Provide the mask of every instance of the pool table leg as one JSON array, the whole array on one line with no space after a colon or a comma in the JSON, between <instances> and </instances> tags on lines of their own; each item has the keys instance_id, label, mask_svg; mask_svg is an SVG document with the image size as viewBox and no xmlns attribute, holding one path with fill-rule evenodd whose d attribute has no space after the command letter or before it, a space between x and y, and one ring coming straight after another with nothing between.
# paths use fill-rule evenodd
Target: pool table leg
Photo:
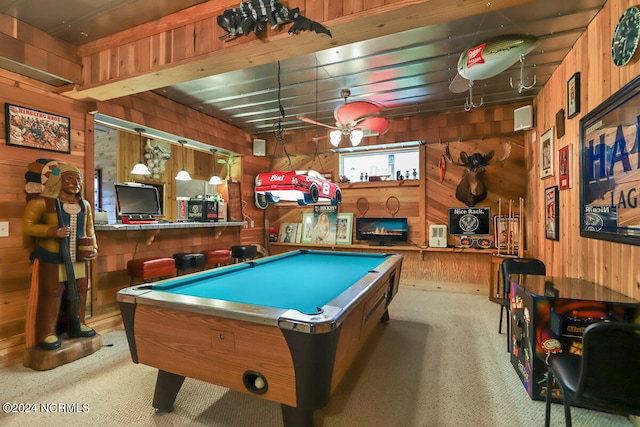
<instances>
[{"instance_id":1,"label":"pool table leg","mask_svg":"<svg viewBox=\"0 0 640 427\"><path fill-rule=\"evenodd\" d=\"M381 318L381 322L384 323L388 322L390 319L389 315L388 310L387 311L386 309Z\"/></svg>"},{"instance_id":2,"label":"pool table leg","mask_svg":"<svg viewBox=\"0 0 640 427\"><path fill-rule=\"evenodd\" d=\"M153 400L153 407L157 409L156 413L159 414L170 413L173 409L173 405L180 389L186 377L165 371L159 369Z\"/></svg>"},{"instance_id":3,"label":"pool table leg","mask_svg":"<svg viewBox=\"0 0 640 427\"><path fill-rule=\"evenodd\" d=\"M300 409L283 404L281 404L283 420L284 427L310 427L314 426L313 410Z\"/></svg>"}]
</instances>

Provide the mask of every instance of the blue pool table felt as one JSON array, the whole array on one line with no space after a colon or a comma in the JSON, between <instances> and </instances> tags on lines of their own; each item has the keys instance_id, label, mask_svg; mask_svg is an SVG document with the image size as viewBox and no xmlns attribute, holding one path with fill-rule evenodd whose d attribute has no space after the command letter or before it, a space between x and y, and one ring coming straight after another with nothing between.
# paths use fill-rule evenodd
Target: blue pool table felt
<instances>
[{"instance_id":1,"label":"blue pool table felt","mask_svg":"<svg viewBox=\"0 0 640 427\"><path fill-rule=\"evenodd\" d=\"M169 280L153 286L153 291L163 291L181 295L221 300L282 309L294 309L306 314L317 314L318 310L383 262L388 255L382 254L358 253L309 253L299 252L241 264L218 270L211 270Z\"/></svg>"}]
</instances>

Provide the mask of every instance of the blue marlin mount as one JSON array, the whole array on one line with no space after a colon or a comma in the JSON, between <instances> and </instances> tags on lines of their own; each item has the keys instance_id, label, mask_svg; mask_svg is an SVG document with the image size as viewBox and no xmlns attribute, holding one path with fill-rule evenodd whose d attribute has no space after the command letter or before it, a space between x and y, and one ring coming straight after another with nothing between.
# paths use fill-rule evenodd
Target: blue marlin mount
<instances>
[{"instance_id":1,"label":"blue marlin mount","mask_svg":"<svg viewBox=\"0 0 640 427\"><path fill-rule=\"evenodd\" d=\"M301 31L312 31L327 34L330 38L332 36L329 30L318 22L312 21L299 14L299 8L291 9L274 0L249 0L251 1L241 2L238 8L225 10L223 14L217 17L217 22L220 27L228 32L219 38L223 40L237 37L241 35L247 36L252 32L256 32L262 29L262 24L267 21L272 29L284 24L293 23L287 32L290 34L296 34Z\"/></svg>"}]
</instances>

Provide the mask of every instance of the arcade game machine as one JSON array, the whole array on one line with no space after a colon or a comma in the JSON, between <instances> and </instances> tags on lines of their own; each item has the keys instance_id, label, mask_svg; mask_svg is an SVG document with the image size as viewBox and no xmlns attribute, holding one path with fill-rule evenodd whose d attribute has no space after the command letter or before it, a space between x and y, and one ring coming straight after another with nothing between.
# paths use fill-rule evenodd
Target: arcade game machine
<instances>
[{"instance_id":1,"label":"arcade game machine","mask_svg":"<svg viewBox=\"0 0 640 427\"><path fill-rule=\"evenodd\" d=\"M547 360L552 355L560 352L581 355L582 335L585 328L594 322L611 321L633 322L640 320L640 302L601 286L582 279L549 277L528 275L512 275L511 280L511 362L532 400L545 400L547 391L546 385ZM552 397L557 400L561 398L560 390L554 387Z\"/></svg>"}]
</instances>

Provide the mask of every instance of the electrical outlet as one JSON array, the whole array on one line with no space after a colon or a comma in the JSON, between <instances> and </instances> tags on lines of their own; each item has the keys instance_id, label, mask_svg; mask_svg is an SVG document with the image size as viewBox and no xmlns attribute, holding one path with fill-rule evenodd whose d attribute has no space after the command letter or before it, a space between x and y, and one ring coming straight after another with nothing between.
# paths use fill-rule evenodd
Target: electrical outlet
<instances>
[{"instance_id":1,"label":"electrical outlet","mask_svg":"<svg viewBox=\"0 0 640 427\"><path fill-rule=\"evenodd\" d=\"M9 235L9 223L5 221L1 222L0 223L0 237L8 237Z\"/></svg>"}]
</instances>

